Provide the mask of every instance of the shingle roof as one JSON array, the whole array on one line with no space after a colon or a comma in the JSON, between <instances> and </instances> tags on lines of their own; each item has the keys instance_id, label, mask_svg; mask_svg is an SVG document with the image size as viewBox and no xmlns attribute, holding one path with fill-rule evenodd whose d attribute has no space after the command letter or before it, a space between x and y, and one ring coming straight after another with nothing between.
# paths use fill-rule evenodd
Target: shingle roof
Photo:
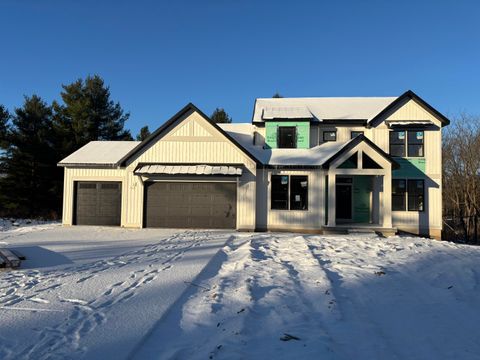
<instances>
[{"instance_id":1,"label":"shingle roof","mask_svg":"<svg viewBox=\"0 0 480 360\"><path fill-rule=\"evenodd\" d=\"M306 119L313 117L318 121L329 120L369 120L373 118L389 105L397 99L397 97L321 97L317 98L260 98L256 99L253 117L253 122L261 122L272 118L272 114L278 115L273 118L286 119L290 118L288 113L285 109L297 109L289 111L296 116L291 118L298 118L299 114L303 113ZM311 113L310 117L306 116Z\"/></svg>"},{"instance_id":2,"label":"shingle roof","mask_svg":"<svg viewBox=\"0 0 480 360\"><path fill-rule=\"evenodd\" d=\"M116 165L125 155L139 144L139 141L91 141L70 155L59 162L58 166L77 165Z\"/></svg>"}]
</instances>

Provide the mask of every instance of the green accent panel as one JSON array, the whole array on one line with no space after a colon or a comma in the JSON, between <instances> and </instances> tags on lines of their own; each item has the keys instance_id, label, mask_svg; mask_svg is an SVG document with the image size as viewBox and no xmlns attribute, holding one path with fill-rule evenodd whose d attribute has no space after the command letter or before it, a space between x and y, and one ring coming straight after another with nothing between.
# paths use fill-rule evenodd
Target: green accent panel
<instances>
[{"instance_id":1,"label":"green accent panel","mask_svg":"<svg viewBox=\"0 0 480 360\"><path fill-rule=\"evenodd\" d=\"M353 155L340 165L339 164L338 168L345 169L356 169L357 167L357 158L358 154L356 153L353 154Z\"/></svg>"},{"instance_id":2,"label":"green accent panel","mask_svg":"<svg viewBox=\"0 0 480 360\"><path fill-rule=\"evenodd\" d=\"M392 175L395 177L425 177L425 166L426 162L424 158L395 158L395 161L400 164L400 169L396 170L393 170Z\"/></svg>"},{"instance_id":3,"label":"green accent panel","mask_svg":"<svg viewBox=\"0 0 480 360\"><path fill-rule=\"evenodd\" d=\"M372 191L372 176L353 176L353 222L358 223L369 223L370 219L370 195Z\"/></svg>"},{"instance_id":4,"label":"green accent panel","mask_svg":"<svg viewBox=\"0 0 480 360\"><path fill-rule=\"evenodd\" d=\"M296 122L288 122L280 121L282 122L270 121L266 121L265 124L266 135L265 138L266 147L271 148L277 148L277 127L284 126L288 127L295 126L297 129L297 148L310 148L310 143L309 139L310 131L310 124L308 121Z\"/></svg>"}]
</instances>

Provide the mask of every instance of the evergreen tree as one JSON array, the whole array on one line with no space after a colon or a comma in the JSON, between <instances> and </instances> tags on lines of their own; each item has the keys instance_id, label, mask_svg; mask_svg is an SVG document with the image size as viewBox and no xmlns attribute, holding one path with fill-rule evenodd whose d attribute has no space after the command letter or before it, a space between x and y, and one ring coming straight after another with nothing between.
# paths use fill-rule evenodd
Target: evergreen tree
<instances>
[{"instance_id":1,"label":"evergreen tree","mask_svg":"<svg viewBox=\"0 0 480 360\"><path fill-rule=\"evenodd\" d=\"M144 140L151 134L149 130L148 126L145 126L141 128L139 133L136 137L137 142L138 141L142 141Z\"/></svg>"},{"instance_id":2,"label":"evergreen tree","mask_svg":"<svg viewBox=\"0 0 480 360\"><path fill-rule=\"evenodd\" d=\"M2 105L0 105L0 151L5 148L7 144L7 140L6 137L8 132L10 115L7 109Z\"/></svg>"},{"instance_id":3,"label":"evergreen tree","mask_svg":"<svg viewBox=\"0 0 480 360\"><path fill-rule=\"evenodd\" d=\"M124 129L125 122L129 117L129 113L125 113L118 102L116 103L110 99L110 89L105 84L102 78L95 74L93 77L89 76L84 80L80 79L68 85L63 85L63 90L60 94L64 104L54 103L55 116L54 117L55 129L58 133L59 137L63 139L61 145L61 156L65 157L90 141L97 140L133 140L129 131Z\"/></svg>"},{"instance_id":4,"label":"evergreen tree","mask_svg":"<svg viewBox=\"0 0 480 360\"><path fill-rule=\"evenodd\" d=\"M216 108L210 117L213 122L218 123L230 123L232 122L232 118L227 114L223 108Z\"/></svg>"},{"instance_id":5,"label":"evergreen tree","mask_svg":"<svg viewBox=\"0 0 480 360\"><path fill-rule=\"evenodd\" d=\"M0 191L2 199L3 210L15 216L27 216L50 215L51 210L55 208L55 194L52 188L53 180L55 176L56 162L55 150L53 146L52 117L52 109L39 97L35 95L26 98L22 107L14 110L11 127L7 128L5 153L2 154L2 161L5 171L5 176L0 179Z\"/></svg>"},{"instance_id":6,"label":"evergreen tree","mask_svg":"<svg viewBox=\"0 0 480 360\"><path fill-rule=\"evenodd\" d=\"M283 96L278 92L277 92L271 97L274 98L283 98Z\"/></svg>"}]
</instances>

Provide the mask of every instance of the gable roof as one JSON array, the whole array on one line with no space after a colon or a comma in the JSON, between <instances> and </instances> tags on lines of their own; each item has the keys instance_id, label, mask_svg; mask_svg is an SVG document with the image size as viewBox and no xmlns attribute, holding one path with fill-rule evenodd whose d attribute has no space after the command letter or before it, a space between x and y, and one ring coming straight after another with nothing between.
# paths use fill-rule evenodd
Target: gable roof
<instances>
[{"instance_id":1,"label":"gable roof","mask_svg":"<svg viewBox=\"0 0 480 360\"><path fill-rule=\"evenodd\" d=\"M188 103L188 104L167 121L144 140L135 147L119 160L118 165L121 166L125 166L126 162L148 146L161 134L168 130L172 126L181 120L183 115L184 115L190 111L197 112L201 116L208 122L217 130L250 158L257 164L259 164L258 159L254 156L247 150L238 142L231 136L215 123L205 114L192 103Z\"/></svg>"},{"instance_id":2,"label":"gable roof","mask_svg":"<svg viewBox=\"0 0 480 360\"><path fill-rule=\"evenodd\" d=\"M350 141L337 152L332 156L323 162L322 168L329 168L330 164L344 153L349 151L362 142L364 142L371 147L383 157L392 164L392 169L398 169L400 166L394 159L393 157L385 152L363 134L360 134Z\"/></svg>"},{"instance_id":3,"label":"gable roof","mask_svg":"<svg viewBox=\"0 0 480 360\"><path fill-rule=\"evenodd\" d=\"M371 123L381 118L397 106L401 104L406 100L413 100L417 102L421 106L438 118L441 122L443 127L450 124L450 120L438 111L417 95L412 91L408 90L387 106L374 117L367 122Z\"/></svg>"},{"instance_id":4,"label":"gable roof","mask_svg":"<svg viewBox=\"0 0 480 360\"><path fill-rule=\"evenodd\" d=\"M255 102L252 123L261 123L266 120L277 119L295 119L303 117L305 119L312 119L319 122L326 120L364 120L365 122L373 118L386 107L396 100L398 97L318 97L316 98L258 98Z\"/></svg>"},{"instance_id":5,"label":"gable roof","mask_svg":"<svg viewBox=\"0 0 480 360\"><path fill-rule=\"evenodd\" d=\"M75 166L86 165L111 166L116 166L120 159L123 157L140 143L139 141L91 141L59 162L57 166L67 166L71 165Z\"/></svg>"}]
</instances>

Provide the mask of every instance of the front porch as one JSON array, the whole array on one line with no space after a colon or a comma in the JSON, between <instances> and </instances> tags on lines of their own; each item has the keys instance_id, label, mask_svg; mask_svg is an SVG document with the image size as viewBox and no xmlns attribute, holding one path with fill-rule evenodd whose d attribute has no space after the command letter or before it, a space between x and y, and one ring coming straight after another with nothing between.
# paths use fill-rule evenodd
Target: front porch
<instances>
[{"instance_id":1,"label":"front porch","mask_svg":"<svg viewBox=\"0 0 480 360\"><path fill-rule=\"evenodd\" d=\"M328 174L325 180L326 187L325 218L324 233L375 232L388 236L395 234L396 229L392 227L391 193L392 173L392 165L396 165L388 155L364 137L348 148L344 148L331 159L324 164Z\"/></svg>"}]
</instances>

